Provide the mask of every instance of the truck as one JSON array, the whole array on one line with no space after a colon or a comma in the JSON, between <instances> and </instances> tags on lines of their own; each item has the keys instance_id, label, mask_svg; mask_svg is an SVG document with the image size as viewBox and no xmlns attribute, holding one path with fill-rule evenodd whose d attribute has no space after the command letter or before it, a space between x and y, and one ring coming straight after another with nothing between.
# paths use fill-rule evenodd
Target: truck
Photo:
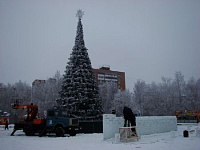
<instances>
[{"instance_id":1,"label":"truck","mask_svg":"<svg viewBox=\"0 0 200 150\"><path fill-rule=\"evenodd\" d=\"M81 128L79 125L79 121L77 118L73 118L68 116L67 111L64 110L60 107L55 107L51 109L47 110L47 114L45 118L39 118L37 117L38 113L38 106L32 103L29 105L21 105L17 103L13 103L15 104L12 104L12 108L16 110L20 110L20 112L16 113L15 114L15 120L13 132L11 134L12 137L16 131L19 130L23 130L26 136L33 136L37 133L40 137L45 135L48 133L55 133L57 137L62 137L66 134L69 134L70 136L74 136L78 133Z\"/></svg>"}]
</instances>

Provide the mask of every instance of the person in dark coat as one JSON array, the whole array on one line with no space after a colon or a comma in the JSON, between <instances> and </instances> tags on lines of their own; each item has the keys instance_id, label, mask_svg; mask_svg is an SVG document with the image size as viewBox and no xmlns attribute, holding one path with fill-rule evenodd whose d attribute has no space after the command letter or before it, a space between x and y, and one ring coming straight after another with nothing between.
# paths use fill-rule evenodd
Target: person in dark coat
<instances>
[{"instance_id":1,"label":"person in dark coat","mask_svg":"<svg viewBox=\"0 0 200 150\"><path fill-rule=\"evenodd\" d=\"M123 110L124 120L125 118L124 127L126 127L127 126L127 122L128 122L128 127L130 127L130 122L131 124L131 126L136 126L135 120L135 116L131 109L125 106Z\"/></svg>"},{"instance_id":2,"label":"person in dark coat","mask_svg":"<svg viewBox=\"0 0 200 150\"><path fill-rule=\"evenodd\" d=\"M5 125L5 131L6 129L9 130L8 125L8 120L6 118Z\"/></svg>"}]
</instances>

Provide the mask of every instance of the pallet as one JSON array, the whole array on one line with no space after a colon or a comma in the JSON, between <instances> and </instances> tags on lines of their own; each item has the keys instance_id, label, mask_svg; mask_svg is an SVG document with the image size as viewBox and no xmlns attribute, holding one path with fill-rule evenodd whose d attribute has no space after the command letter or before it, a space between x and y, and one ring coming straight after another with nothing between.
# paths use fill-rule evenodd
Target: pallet
<instances>
[{"instance_id":1,"label":"pallet","mask_svg":"<svg viewBox=\"0 0 200 150\"><path fill-rule=\"evenodd\" d=\"M120 137L120 141L127 141L125 142L130 141L137 140L138 142L139 138L137 132L136 126L131 126L133 127L120 127L119 130ZM135 131L130 130L132 129L135 129Z\"/></svg>"}]
</instances>

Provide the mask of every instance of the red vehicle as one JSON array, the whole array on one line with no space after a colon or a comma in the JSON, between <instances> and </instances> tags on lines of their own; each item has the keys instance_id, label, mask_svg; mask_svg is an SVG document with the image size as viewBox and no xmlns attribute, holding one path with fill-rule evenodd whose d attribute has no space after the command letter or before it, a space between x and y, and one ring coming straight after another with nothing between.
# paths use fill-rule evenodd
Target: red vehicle
<instances>
[{"instance_id":1,"label":"red vehicle","mask_svg":"<svg viewBox=\"0 0 200 150\"><path fill-rule=\"evenodd\" d=\"M16 118L13 132L10 134L13 135L18 130L23 130L27 136L32 136L38 133L40 137L41 136L45 135L48 133L56 133L56 136L61 137L63 137L65 133L66 133L72 136L75 136L78 131L80 130L79 123L77 118L71 118L67 116L65 111L59 108L53 108L47 111L47 117L45 118L37 118L38 110L38 106L33 104L27 105L20 105L20 104L16 102L17 103L12 104L12 108L15 109L20 110L20 112L15 114L15 118Z\"/></svg>"},{"instance_id":2,"label":"red vehicle","mask_svg":"<svg viewBox=\"0 0 200 150\"><path fill-rule=\"evenodd\" d=\"M200 114L198 110L182 110L178 111L175 111L174 115L176 116L178 124L179 123L196 123L200 122Z\"/></svg>"}]
</instances>

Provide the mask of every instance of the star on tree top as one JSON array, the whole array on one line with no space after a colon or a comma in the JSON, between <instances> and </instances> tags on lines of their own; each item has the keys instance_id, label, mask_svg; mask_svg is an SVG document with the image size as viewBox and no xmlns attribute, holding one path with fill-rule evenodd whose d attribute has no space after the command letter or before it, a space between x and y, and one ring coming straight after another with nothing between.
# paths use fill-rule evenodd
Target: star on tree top
<instances>
[{"instance_id":1,"label":"star on tree top","mask_svg":"<svg viewBox=\"0 0 200 150\"><path fill-rule=\"evenodd\" d=\"M79 20L80 19L83 17L84 13L84 10L83 12L80 8L78 11L77 9L76 18L77 16Z\"/></svg>"}]
</instances>

